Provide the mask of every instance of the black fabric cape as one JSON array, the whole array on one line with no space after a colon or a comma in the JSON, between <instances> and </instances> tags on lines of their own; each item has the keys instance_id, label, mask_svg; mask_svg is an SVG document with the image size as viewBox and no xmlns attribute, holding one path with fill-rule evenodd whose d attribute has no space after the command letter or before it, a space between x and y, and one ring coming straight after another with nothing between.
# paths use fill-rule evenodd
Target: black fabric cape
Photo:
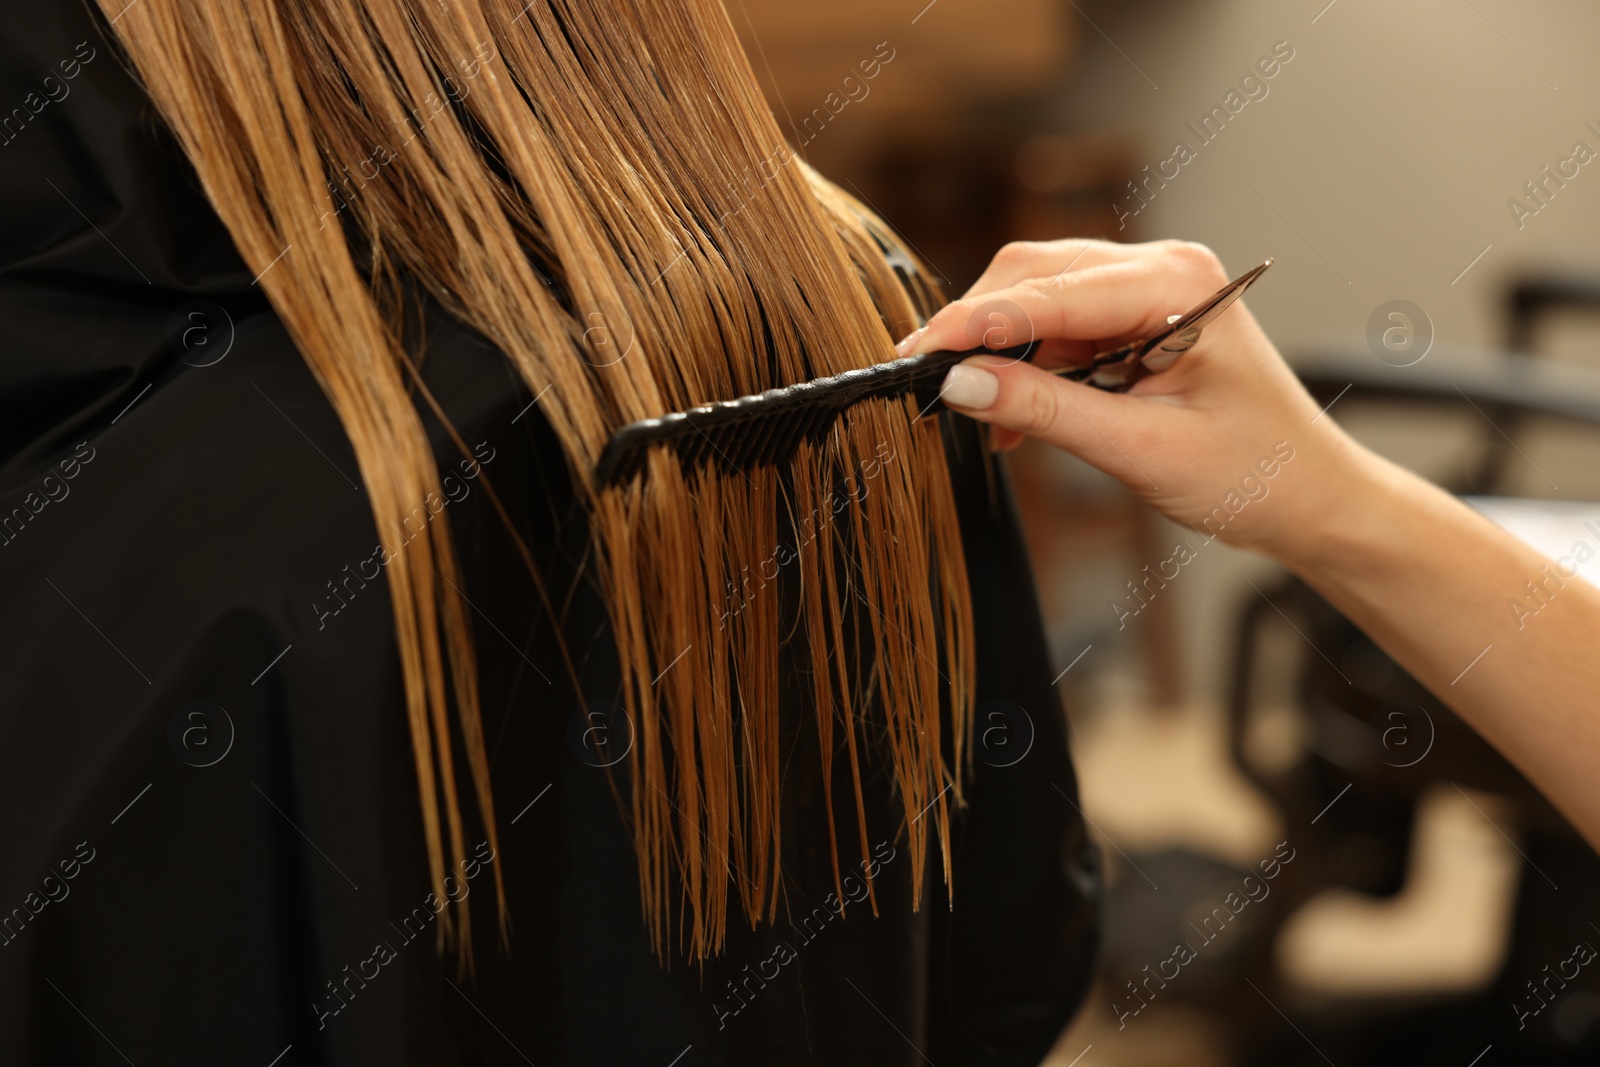
<instances>
[{"instance_id":1,"label":"black fabric cape","mask_svg":"<svg viewBox=\"0 0 1600 1067\"><path fill-rule=\"evenodd\" d=\"M582 715L616 696L616 672L603 607L585 567L586 533L557 447L528 391L483 339L433 309L425 315L424 376L475 455L464 457L432 426L450 497L435 509L455 533L479 653L501 849L480 848L452 885L475 903L476 974L465 977L439 952L379 540L350 448L333 413L112 44L78 0L7 3L0 30L0 834L0 1064L575 1065L1028 1064L1039 1062L1083 994L1095 937L1099 869L1084 830L1029 569L1009 501L968 438L956 469L979 634L980 755L955 826L954 910L934 864L921 910L911 909L903 822L880 764L866 775L880 916L848 898L839 914L821 814L814 733L797 724L786 739L784 915L776 925L732 922L727 953L702 967L652 955L642 922L633 849ZM582 698L559 665L553 627L482 487L487 477L504 499L556 598L570 601L561 627L581 666ZM509 953L495 939L491 866L504 875L513 927ZM847 824L840 836L843 863L860 862Z\"/></svg>"}]
</instances>

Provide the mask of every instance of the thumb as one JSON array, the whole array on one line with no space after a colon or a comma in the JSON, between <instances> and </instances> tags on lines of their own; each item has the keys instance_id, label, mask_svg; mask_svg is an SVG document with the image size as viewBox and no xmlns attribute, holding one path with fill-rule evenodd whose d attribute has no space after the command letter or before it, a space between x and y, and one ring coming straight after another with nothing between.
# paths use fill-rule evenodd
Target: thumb
<instances>
[{"instance_id":1,"label":"thumb","mask_svg":"<svg viewBox=\"0 0 1600 1067\"><path fill-rule=\"evenodd\" d=\"M979 355L950 369L940 391L945 406L970 417L1033 437L1071 453L1122 480L1145 481L1125 450L1131 443L1118 444L1130 428L1128 405L1141 403L1137 398L1115 395L1052 374L1029 363Z\"/></svg>"}]
</instances>

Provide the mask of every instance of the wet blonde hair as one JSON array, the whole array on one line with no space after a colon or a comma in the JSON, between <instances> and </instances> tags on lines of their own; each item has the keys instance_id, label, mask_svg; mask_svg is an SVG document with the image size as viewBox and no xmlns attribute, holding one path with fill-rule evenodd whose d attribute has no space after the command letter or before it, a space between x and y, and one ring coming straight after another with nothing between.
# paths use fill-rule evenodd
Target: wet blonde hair
<instances>
[{"instance_id":1,"label":"wet blonde hair","mask_svg":"<svg viewBox=\"0 0 1600 1067\"><path fill-rule=\"evenodd\" d=\"M340 417L354 449L384 545L431 878L437 892L467 847L452 748L463 747L485 833L498 846L470 634L447 523L432 522L402 550L393 531L441 482L415 401L431 404L400 339L402 279L418 284L501 349L533 391L560 442L589 519L622 673L624 706L636 726L628 793L645 913L656 945L703 959L722 945L733 885L748 920L775 916L780 892L779 645L793 641L815 711L821 756L820 774L837 884L840 864L831 788L834 753L842 749L855 790L855 837L868 855L862 765L881 753L903 804L917 898L932 820L949 879L949 806L957 801L974 666L967 582L940 428L905 400L862 403L782 469L687 468L658 450L643 481L602 492L589 473L609 434L631 421L893 358L890 330L908 331L918 313L883 254L888 240L872 217L790 153L719 2L712 0L139 0L102 0L103 9L232 236ZM748 567L770 558L788 530L818 513L833 516L793 548L799 605L785 616L780 595L740 595ZM469 919L464 899L440 927L468 956ZM956 736L940 732L945 700Z\"/></svg>"}]
</instances>

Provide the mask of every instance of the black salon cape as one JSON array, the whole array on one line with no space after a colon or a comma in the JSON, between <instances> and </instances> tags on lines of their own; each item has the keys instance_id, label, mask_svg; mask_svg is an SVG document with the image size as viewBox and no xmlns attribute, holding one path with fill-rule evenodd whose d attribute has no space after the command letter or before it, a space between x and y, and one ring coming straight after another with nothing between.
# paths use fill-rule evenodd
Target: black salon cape
<instances>
[{"instance_id":1,"label":"black salon cape","mask_svg":"<svg viewBox=\"0 0 1600 1067\"><path fill-rule=\"evenodd\" d=\"M641 1065L645 1067L1038 1063L1082 996L1093 948L1098 884L1016 519L969 446L957 472L977 621L981 727L1026 733L1019 706L1035 732L1025 757L979 759L955 827L955 910L949 910L935 856L922 909L909 908L910 853L881 760L866 775L881 915L852 902L835 915L812 731L787 738L784 917L752 930L736 915L725 954L700 969L676 955L660 964L645 938L631 843L602 771L585 763L578 695L559 662L549 620L482 488L487 475L525 535L554 596L574 591L564 626L590 698L615 698L617 675L601 601L583 573L585 534L558 448L528 391L484 340L437 312L427 316L424 374L480 462L478 480L435 424L435 451L460 488L441 512L456 535L480 663L501 848L452 883L475 904L476 975L462 977L438 952L387 588L372 558L378 538L351 450L334 414L119 58L77 0L3 4L0 49L0 532L0 1065ZM503 872L513 927L508 955L495 939L491 865ZM840 846L847 865L860 860L848 821Z\"/></svg>"}]
</instances>

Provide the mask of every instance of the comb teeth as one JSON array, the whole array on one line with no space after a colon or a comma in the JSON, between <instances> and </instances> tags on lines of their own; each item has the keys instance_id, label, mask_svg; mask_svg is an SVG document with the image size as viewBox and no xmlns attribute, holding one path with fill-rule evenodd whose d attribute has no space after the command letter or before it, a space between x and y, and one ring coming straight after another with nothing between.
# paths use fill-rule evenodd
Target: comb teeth
<instances>
[{"instance_id":1,"label":"comb teeth","mask_svg":"<svg viewBox=\"0 0 1600 1067\"><path fill-rule=\"evenodd\" d=\"M635 422L619 430L606 445L595 467L595 481L602 488L623 483L642 472L650 449L658 444L670 447L686 468L710 461L741 472L744 468L779 463L791 456L803 440L821 438L845 410L867 399L914 396L925 413L939 409L938 393L946 370L975 353L1029 360L1037 349L1038 341L999 351L983 349L926 353L735 399Z\"/></svg>"}]
</instances>

